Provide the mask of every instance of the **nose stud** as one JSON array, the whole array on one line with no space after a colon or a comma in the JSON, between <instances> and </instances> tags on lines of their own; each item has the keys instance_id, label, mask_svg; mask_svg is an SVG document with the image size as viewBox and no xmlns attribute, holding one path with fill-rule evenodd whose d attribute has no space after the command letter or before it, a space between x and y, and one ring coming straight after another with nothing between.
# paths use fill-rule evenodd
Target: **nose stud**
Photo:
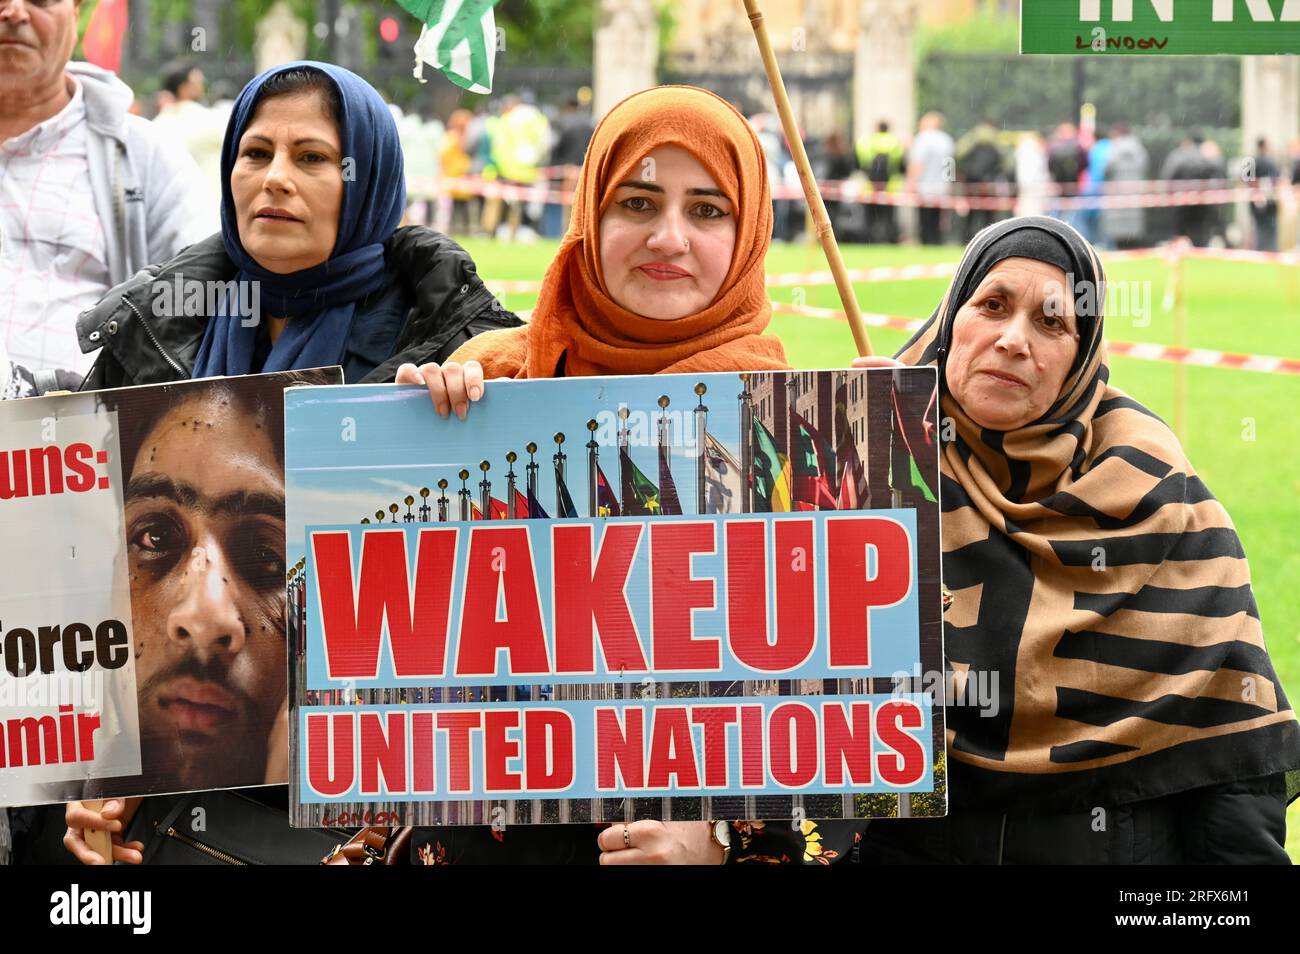
<instances>
[{"instance_id":1,"label":"nose stud","mask_svg":"<svg viewBox=\"0 0 1300 954\"><path fill-rule=\"evenodd\" d=\"M690 247L690 243L689 238L684 239L685 251L689 252Z\"/></svg>"}]
</instances>

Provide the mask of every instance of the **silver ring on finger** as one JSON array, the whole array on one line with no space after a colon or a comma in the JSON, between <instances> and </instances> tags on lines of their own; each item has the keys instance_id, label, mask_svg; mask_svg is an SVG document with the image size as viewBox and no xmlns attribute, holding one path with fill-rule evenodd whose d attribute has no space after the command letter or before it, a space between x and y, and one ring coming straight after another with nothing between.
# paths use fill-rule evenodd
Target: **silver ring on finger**
<instances>
[{"instance_id":1,"label":"silver ring on finger","mask_svg":"<svg viewBox=\"0 0 1300 954\"><path fill-rule=\"evenodd\" d=\"M622 834L625 849L631 847L630 837L628 825L624 823Z\"/></svg>"}]
</instances>

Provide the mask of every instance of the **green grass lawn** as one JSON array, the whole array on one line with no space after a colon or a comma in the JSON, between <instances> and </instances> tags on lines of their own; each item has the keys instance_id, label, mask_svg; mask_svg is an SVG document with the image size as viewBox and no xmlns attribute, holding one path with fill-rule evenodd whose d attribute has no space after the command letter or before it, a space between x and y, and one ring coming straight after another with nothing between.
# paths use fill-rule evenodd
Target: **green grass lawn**
<instances>
[{"instance_id":1,"label":"green grass lawn","mask_svg":"<svg viewBox=\"0 0 1300 954\"><path fill-rule=\"evenodd\" d=\"M1182 443L1199 474L1231 514L1249 558L1266 639L1280 677L1293 704L1300 703L1300 427L1300 377L1224 369L1187 367L1117 357L1111 360L1112 382L1173 424L1177 376L1182 373L1186 404ZM1300 268L1220 261L1185 262L1186 315L1183 342L1177 340L1173 315L1162 310L1169 268L1160 260L1115 263L1107 268L1107 282L1150 300L1150 311L1107 318L1109 340L1185 344L1192 347L1300 358ZM778 314L770 329L781 337L796 368L844 367L855 353L848 327L840 321ZM554 252L556 242L515 245L473 240L465 242L485 280L540 279ZM927 318L947 288L944 280L918 280L857 286L863 311ZM847 246L843 251L849 268L957 261L961 249ZM768 273L818 271L826 269L819 247L777 245L768 256ZM800 295L808 306L840 307L833 285L804 288ZM907 339L904 333L872 328L871 335L876 353L891 354ZM1289 813L1288 850L1300 863L1300 800ZM507 295L507 308L531 308L534 295ZM795 288L773 288L776 301L798 301Z\"/></svg>"}]
</instances>

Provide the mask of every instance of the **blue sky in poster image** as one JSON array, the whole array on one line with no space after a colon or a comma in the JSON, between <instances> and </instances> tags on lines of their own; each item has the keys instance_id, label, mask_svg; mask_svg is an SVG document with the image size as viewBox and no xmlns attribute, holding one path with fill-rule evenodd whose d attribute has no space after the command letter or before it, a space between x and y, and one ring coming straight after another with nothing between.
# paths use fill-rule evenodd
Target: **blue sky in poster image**
<instances>
[{"instance_id":1,"label":"blue sky in poster image","mask_svg":"<svg viewBox=\"0 0 1300 954\"><path fill-rule=\"evenodd\" d=\"M670 458L673 476L684 510L693 513L696 488L695 385L705 383L709 432L739 457L739 375L726 374L601 377L489 382L481 400L472 404L466 421L437 417L424 387L388 385L296 388L286 391L286 479L289 565L304 557L303 528L314 525L355 523L392 503L400 504L399 523L406 509L401 499L413 494L418 515L420 487L430 487L429 503L436 519L437 481L445 477L452 520L458 515L459 470L470 470L469 486L474 502L479 501L480 461L489 460L493 497L506 501L507 452L514 450L517 488L526 493L527 442L537 443L538 496L547 514L556 515L553 435L563 431L569 490L579 514L587 517L587 421L594 418L602 425L596 433L601 469L618 494L617 412L620 405L628 406L632 460L657 485L659 481L657 430L659 396L667 394L674 431Z\"/></svg>"}]
</instances>

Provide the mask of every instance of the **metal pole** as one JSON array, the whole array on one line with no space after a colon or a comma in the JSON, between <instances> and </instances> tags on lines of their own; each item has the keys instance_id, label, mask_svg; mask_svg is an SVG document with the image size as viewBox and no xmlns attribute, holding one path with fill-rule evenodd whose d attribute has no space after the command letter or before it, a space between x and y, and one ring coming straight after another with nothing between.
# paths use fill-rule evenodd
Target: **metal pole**
<instances>
[{"instance_id":1,"label":"metal pole","mask_svg":"<svg viewBox=\"0 0 1300 954\"><path fill-rule=\"evenodd\" d=\"M743 389L739 396L740 404L742 492L741 497L741 512L748 513L753 512L752 501L753 470L752 447L752 405L748 374L741 374Z\"/></svg>"},{"instance_id":2,"label":"metal pole","mask_svg":"<svg viewBox=\"0 0 1300 954\"><path fill-rule=\"evenodd\" d=\"M697 491L697 514L704 514L706 510L705 478L707 418L708 408L703 402L703 397L707 390L707 386L701 382L696 385L694 390L698 399L697 407L694 412L695 416L695 436L697 465L696 469Z\"/></svg>"},{"instance_id":3,"label":"metal pole","mask_svg":"<svg viewBox=\"0 0 1300 954\"><path fill-rule=\"evenodd\" d=\"M562 447L566 436L561 432L557 432L553 438L557 446L557 450L553 457L556 481L556 516L564 516L564 508L562 503L561 484L567 487L566 463L566 456L563 452Z\"/></svg>"},{"instance_id":4,"label":"metal pole","mask_svg":"<svg viewBox=\"0 0 1300 954\"><path fill-rule=\"evenodd\" d=\"M590 434L590 438L586 445L588 452L588 493L589 515L594 518L598 516L597 473L598 461L598 444L595 439L595 433L598 426L596 420L592 419L587 422L587 428Z\"/></svg>"}]
</instances>

